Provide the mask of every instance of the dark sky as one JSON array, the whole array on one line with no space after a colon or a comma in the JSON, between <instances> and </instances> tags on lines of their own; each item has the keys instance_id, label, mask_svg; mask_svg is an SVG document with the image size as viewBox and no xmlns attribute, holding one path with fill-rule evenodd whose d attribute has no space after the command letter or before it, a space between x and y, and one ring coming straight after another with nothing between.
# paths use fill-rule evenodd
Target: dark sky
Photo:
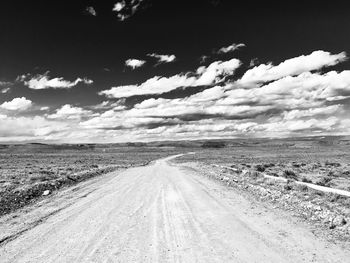
<instances>
[{"instance_id":1,"label":"dark sky","mask_svg":"<svg viewBox=\"0 0 350 263\"><path fill-rule=\"evenodd\" d=\"M217 49L235 43L243 43L247 46L234 54L245 65L238 69L234 79L239 79L247 69L251 60L257 58L257 64L272 62L276 65L290 58L306 55L316 50L322 50L335 54L342 52L350 53L350 5L343 2L331 1L324 3L320 1L281 1L277 4L270 1L254 1L210 0L193 1L189 0L143 0L132 17L129 10L124 9L129 17L122 22L112 10L117 1L97 0L84 1L80 0L52 0L48 1L36 0L26 1L2 0L0 11L0 81L12 83L10 92L0 94L0 103L24 96L38 105L51 107L52 111L65 104L80 106L92 105L105 101L104 97L95 95L100 91L123 85L139 84L154 76L170 76L184 72L193 72L199 67L199 58L203 55L210 55L208 62L232 59L232 54L216 54ZM47 73L51 78L60 77L72 81L79 77L93 80L94 84L88 87L80 82L74 89L65 90L61 89L39 90L28 89L21 81L15 81L17 77L26 74L33 76ZM154 67L156 61L146 56L148 53L167 54L176 54L176 62ZM132 70L125 66L125 61L132 58L148 61L141 69ZM328 69L340 71L349 68L349 60ZM87 6L95 9L96 15L87 12ZM128 5L133 0L127 0Z\"/></svg>"},{"instance_id":2,"label":"dark sky","mask_svg":"<svg viewBox=\"0 0 350 263\"><path fill-rule=\"evenodd\" d=\"M13 78L23 73L49 70L54 74L74 77L80 75L107 80L102 68L110 68L115 75L109 78L117 83L129 82L133 79L140 80L154 73L153 68L148 68L141 75L120 74L124 69L124 61L131 57L144 57L148 52L175 53L179 59L178 63L162 69L158 68L160 74L173 73L194 68L198 56L209 53L214 48L234 43L245 43L248 48L241 54L241 59L259 58L261 62L272 61L277 62L319 49L333 52L350 51L350 20L349 16L350 8L344 4L338 4L333 0L323 4L319 1L283 1L279 4L263 1L256 3L249 1L209 1L173 0L146 1L143 9L138 11L133 17L123 22L119 22L112 10L115 1L98 0L94 1L66 1L58 0L42 1L38 0L26 1L3 0L1 6L0 25L1 31L0 54L0 78ZM93 6L97 13L96 17L87 15L84 9L88 6Z\"/></svg>"}]
</instances>

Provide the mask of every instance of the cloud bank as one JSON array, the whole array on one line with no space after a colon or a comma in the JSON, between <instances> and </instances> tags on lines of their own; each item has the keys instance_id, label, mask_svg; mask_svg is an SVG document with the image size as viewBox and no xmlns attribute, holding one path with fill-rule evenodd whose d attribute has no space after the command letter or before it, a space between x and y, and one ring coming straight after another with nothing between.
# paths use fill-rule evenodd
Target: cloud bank
<instances>
[{"instance_id":1,"label":"cloud bank","mask_svg":"<svg viewBox=\"0 0 350 263\"><path fill-rule=\"evenodd\" d=\"M59 77L51 79L50 78L46 72L45 74L41 75L39 74L33 77L29 74L23 75L19 77L18 76L18 80L24 82L24 83L28 88L36 90L47 89L51 88L56 89L69 89L76 86L80 83L85 83L83 84L89 85L93 84L93 81L89 79L85 78L78 78L74 81L70 81L66 80L62 77Z\"/></svg>"},{"instance_id":2,"label":"cloud bank","mask_svg":"<svg viewBox=\"0 0 350 263\"><path fill-rule=\"evenodd\" d=\"M242 64L238 59L232 59L228 61L217 61L212 63L207 67L203 66L198 68L195 73L178 74L170 77L164 77L156 76L149 79L139 85L133 85L114 87L108 90L101 91L99 94L104 95L110 98L122 98L136 96L147 95L162 94L176 89L180 87L186 87L206 85L211 85L220 81L226 76L233 74L236 69Z\"/></svg>"},{"instance_id":3,"label":"cloud bank","mask_svg":"<svg viewBox=\"0 0 350 263\"><path fill-rule=\"evenodd\" d=\"M152 54L147 54L147 56L156 58L158 61L158 63L156 64L170 63L175 61L176 60L176 56L174 55L162 55L154 53L150 53Z\"/></svg>"},{"instance_id":4,"label":"cloud bank","mask_svg":"<svg viewBox=\"0 0 350 263\"><path fill-rule=\"evenodd\" d=\"M242 77L241 82L264 82L276 80L290 75L297 75L302 73L321 69L325 67L333 66L341 62L345 61L347 57L345 52L333 55L328 52L323 51L319 50L320 51L315 51L308 55L304 55L290 59L286 60L275 67L272 63L268 64L262 64L251 69L246 72Z\"/></svg>"},{"instance_id":5,"label":"cloud bank","mask_svg":"<svg viewBox=\"0 0 350 263\"><path fill-rule=\"evenodd\" d=\"M55 108L50 107L33 116L26 114L26 110L38 107L25 97L19 97L7 100L0 104L0 140L26 140L33 139L75 142L99 142L142 141L155 140L242 137L280 137L289 136L350 134L350 118L348 113L350 100L350 70L337 71L333 68L327 69L345 61L347 58L344 52L336 54L319 50L308 54L290 58L276 65L272 63L257 65L244 70L241 60L235 58L227 61L215 61L206 66L200 66L193 71L180 73L170 76L154 76L138 84L114 87L98 92L103 101L95 105L79 105L65 104ZM46 77L45 84L35 84L47 87L63 86L69 86L63 78L50 79ZM191 88L191 92L181 96L164 96L175 89L182 91ZM238 67L243 73L236 76ZM127 100L131 97L137 97L137 100Z\"/></svg>"}]
</instances>

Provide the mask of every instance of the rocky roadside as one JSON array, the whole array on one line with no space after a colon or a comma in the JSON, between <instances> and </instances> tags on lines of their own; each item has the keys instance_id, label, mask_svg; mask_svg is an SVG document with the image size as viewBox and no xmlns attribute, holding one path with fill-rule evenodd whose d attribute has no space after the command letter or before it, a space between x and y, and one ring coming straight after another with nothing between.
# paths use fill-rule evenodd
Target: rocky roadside
<instances>
[{"instance_id":1,"label":"rocky roadside","mask_svg":"<svg viewBox=\"0 0 350 263\"><path fill-rule=\"evenodd\" d=\"M350 198L334 194L330 194L311 189L305 186L298 185L291 180L284 182L266 178L261 173L252 170L230 169L220 168L214 164L198 163L186 163L182 166L198 171L201 174L213 179L220 181L227 186L232 187L250 195L261 201L270 203L277 207L290 211L297 216L302 218L313 225L315 229L322 230L322 235L332 241L341 241L350 244Z\"/></svg>"},{"instance_id":2,"label":"rocky roadside","mask_svg":"<svg viewBox=\"0 0 350 263\"><path fill-rule=\"evenodd\" d=\"M117 165L109 166L95 168L69 175L42 182L38 182L31 184L19 185L10 185L0 190L0 216L10 213L28 205L40 199L45 197L62 188L71 186L87 180L94 177L103 175L112 172L133 167L134 165L125 166ZM144 163L136 166L144 166L149 164L149 162Z\"/></svg>"}]
</instances>

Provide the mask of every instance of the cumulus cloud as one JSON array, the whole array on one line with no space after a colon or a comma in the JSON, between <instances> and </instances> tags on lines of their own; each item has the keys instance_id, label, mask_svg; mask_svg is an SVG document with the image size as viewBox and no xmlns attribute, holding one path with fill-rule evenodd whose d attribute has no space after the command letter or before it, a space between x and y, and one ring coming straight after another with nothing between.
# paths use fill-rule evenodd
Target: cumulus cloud
<instances>
[{"instance_id":1,"label":"cumulus cloud","mask_svg":"<svg viewBox=\"0 0 350 263\"><path fill-rule=\"evenodd\" d=\"M86 8L86 12L91 15L93 16L97 16L97 13L95 9L93 8L95 7L89 6Z\"/></svg>"},{"instance_id":2,"label":"cumulus cloud","mask_svg":"<svg viewBox=\"0 0 350 263\"><path fill-rule=\"evenodd\" d=\"M95 9L93 8L95 7L89 6L86 8L86 12L91 15L93 16L97 16L97 13Z\"/></svg>"},{"instance_id":3,"label":"cumulus cloud","mask_svg":"<svg viewBox=\"0 0 350 263\"><path fill-rule=\"evenodd\" d=\"M255 70L260 66L250 69L237 81L229 80L241 63L236 59L225 61L216 61L207 66L202 66L192 72L182 73L167 77L155 76L138 85L120 86L98 93L111 98L96 105L79 107L67 104L48 114L48 109L42 109L42 117L25 117L29 113L13 112L9 109L22 108L18 102L7 101L0 105L0 140L38 138L46 140L110 142L117 141L166 139L186 139L259 136L274 137L319 134L344 134L350 131L350 119L347 113L350 99L350 70L323 72L323 68L334 65L346 59L345 53L333 54L322 51L317 51L305 56L289 59L276 66L272 66L261 74L255 75L248 71ZM140 101L141 97L135 100L127 98L134 96L157 95L184 87L197 87L202 87L189 89L190 95L172 98L150 98ZM20 129L15 131L11 133L11 129Z\"/></svg>"},{"instance_id":4,"label":"cumulus cloud","mask_svg":"<svg viewBox=\"0 0 350 263\"><path fill-rule=\"evenodd\" d=\"M245 47L245 44L241 43L237 44L234 43L230 45L225 47L220 48L216 53L221 54L222 54L230 53L242 47Z\"/></svg>"},{"instance_id":5,"label":"cumulus cloud","mask_svg":"<svg viewBox=\"0 0 350 263\"><path fill-rule=\"evenodd\" d=\"M306 117L312 117L318 115L331 115L335 113L341 109L343 107L340 105L333 105L329 106L316 108L305 109L301 110L297 109L298 110L285 111L283 114L283 119L286 120L291 120L298 119Z\"/></svg>"},{"instance_id":6,"label":"cumulus cloud","mask_svg":"<svg viewBox=\"0 0 350 263\"><path fill-rule=\"evenodd\" d=\"M32 101L25 98L26 97L23 97L19 98L14 98L13 100L4 102L0 106L1 109L13 111L22 111L27 109L31 107L32 105Z\"/></svg>"},{"instance_id":7,"label":"cumulus cloud","mask_svg":"<svg viewBox=\"0 0 350 263\"><path fill-rule=\"evenodd\" d=\"M324 119L325 118L319 119L313 118L305 120L299 120L301 119L274 122L270 122L259 125L260 129L264 130L265 133L273 135L277 135L286 134L286 135L291 134L294 132L317 131L330 131L334 129L336 125L339 125L339 120L335 117L331 117Z\"/></svg>"},{"instance_id":8,"label":"cumulus cloud","mask_svg":"<svg viewBox=\"0 0 350 263\"><path fill-rule=\"evenodd\" d=\"M25 117L9 117L5 116L5 117L1 119L0 132L0 141L6 141L6 137L10 137L10 141L12 139L22 140L29 139L28 137L32 137L32 138L36 136L36 130L42 128L46 126L47 128L47 122L45 118L36 116L31 118Z\"/></svg>"},{"instance_id":9,"label":"cumulus cloud","mask_svg":"<svg viewBox=\"0 0 350 263\"><path fill-rule=\"evenodd\" d=\"M255 105L259 104L264 105L271 105L278 111L305 108L313 108L322 107L330 102L335 103L350 97L350 71L337 72L332 71L324 74L306 72L296 76L289 76L275 81L266 85L247 88L241 88L240 85L228 85L223 99L221 99L221 104L226 105Z\"/></svg>"},{"instance_id":10,"label":"cumulus cloud","mask_svg":"<svg viewBox=\"0 0 350 263\"><path fill-rule=\"evenodd\" d=\"M133 59L129 59L125 61L125 65L128 67L132 68L133 70L137 68L141 67L147 62L143 60Z\"/></svg>"},{"instance_id":11,"label":"cumulus cloud","mask_svg":"<svg viewBox=\"0 0 350 263\"><path fill-rule=\"evenodd\" d=\"M142 6L143 0L123 0L121 1L117 1L114 5L112 11L115 12L119 21L124 21L126 20L135 14Z\"/></svg>"},{"instance_id":12,"label":"cumulus cloud","mask_svg":"<svg viewBox=\"0 0 350 263\"><path fill-rule=\"evenodd\" d=\"M147 56L156 58L158 61L158 63L156 64L170 63L175 61L176 60L176 56L174 55L162 55L154 53L150 54L147 54Z\"/></svg>"},{"instance_id":13,"label":"cumulus cloud","mask_svg":"<svg viewBox=\"0 0 350 263\"><path fill-rule=\"evenodd\" d=\"M210 85L220 81L223 80L223 77L232 75L235 71L241 64L241 62L237 59L230 59L232 60L221 62L223 61L216 61L210 64L208 67L202 66L197 69L197 73L199 74L199 77L196 82L196 86L203 85Z\"/></svg>"},{"instance_id":14,"label":"cumulus cloud","mask_svg":"<svg viewBox=\"0 0 350 263\"><path fill-rule=\"evenodd\" d=\"M283 78L262 87L253 89L249 92L255 93L254 95L261 98L263 100L269 101L269 96L273 95L275 100L282 100L287 105L293 104L294 102L301 101L300 105L306 101L316 104L325 101L336 101L336 97L342 96L342 98L350 96L350 71L346 70L339 73L335 71L328 72L324 74L306 72L294 77L290 76ZM304 104L308 107L313 106L309 104Z\"/></svg>"},{"instance_id":15,"label":"cumulus cloud","mask_svg":"<svg viewBox=\"0 0 350 263\"><path fill-rule=\"evenodd\" d=\"M74 81L70 81L66 80L62 77L59 77L50 79L50 78L47 73L43 74L43 75L39 74L33 77L29 74L23 75L17 78L19 81L23 81L25 85L32 89L38 90L45 89L53 88L54 89L68 89L73 87L79 84L79 83L83 83L87 85L93 84L93 81L89 79L85 78L78 78Z\"/></svg>"},{"instance_id":16,"label":"cumulus cloud","mask_svg":"<svg viewBox=\"0 0 350 263\"><path fill-rule=\"evenodd\" d=\"M120 12L121 11L125 8L126 4L125 1L122 1L115 3L113 8L112 10L116 12Z\"/></svg>"},{"instance_id":17,"label":"cumulus cloud","mask_svg":"<svg viewBox=\"0 0 350 263\"><path fill-rule=\"evenodd\" d=\"M241 83L232 83L212 87L187 97L171 99L159 98L150 98L137 104L132 108L117 112L111 110L80 123L83 127L91 129L130 129L130 133L137 138L153 138L159 134L164 138L194 138L203 137L248 136L284 136L319 133L328 134L343 132L350 129L349 122L344 121L344 105L340 104L340 99L350 98L350 71L319 73L305 72L296 76L288 76L274 81L265 85L258 85L248 88L241 87ZM198 69L201 74L204 70ZM196 81L200 78L196 76Z\"/></svg>"},{"instance_id":18,"label":"cumulus cloud","mask_svg":"<svg viewBox=\"0 0 350 263\"><path fill-rule=\"evenodd\" d=\"M1 93L3 94L7 93L10 89L11 88L4 88L0 90Z\"/></svg>"},{"instance_id":19,"label":"cumulus cloud","mask_svg":"<svg viewBox=\"0 0 350 263\"><path fill-rule=\"evenodd\" d=\"M135 105L134 108L122 111L109 110L90 119L80 123L81 126L92 129L129 129L141 126L145 128L167 126L171 130L170 126L179 125L185 125L189 122L195 122L201 119L215 119L220 120L220 118L227 119L239 119L250 118L255 115L265 112L271 108L270 106L259 105L255 106L244 105L230 106L220 104L220 100L225 94L225 87L216 86L193 95L186 98L176 99L166 99L162 98L156 99L152 98Z\"/></svg>"},{"instance_id":20,"label":"cumulus cloud","mask_svg":"<svg viewBox=\"0 0 350 263\"><path fill-rule=\"evenodd\" d=\"M0 93L4 94L10 91L10 86L14 85L13 84L12 82L2 81L0 81Z\"/></svg>"},{"instance_id":21,"label":"cumulus cloud","mask_svg":"<svg viewBox=\"0 0 350 263\"><path fill-rule=\"evenodd\" d=\"M165 93L175 89L182 86L188 86L192 85L195 81L195 77L189 77L185 75L176 75L168 78L156 76L150 79L139 85L134 85L114 87L108 90L101 91L99 94L104 95L110 98L123 98L127 97L144 95L159 94Z\"/></svg>"},{"instance_id":22,"label":"cumulus cloud","mask_svg":"<svg viewBox=\"0 0 350 263\"><path fill-rule=\"evenodd\" d=\"M55 113L53 114L47 115L48 119L61 119L74 120L81 119L81 118L92 114L93 113L89 110L86 110L80 107L75 107L69 104L65 104L67 105L63 105L61 108L57 109Z\"/></svg>"},{"instance_id":23,"label":"cumulus cloud","mask_svg":"<svg viewBox=\"0 0 350 263\"><path fill-rule=\"evenodd\" d=\"M214 62L207 67L203 66L197 69L195 76L190 76L190 74L180 74L169 77L164 77L156 76L139 85L133 85L114 87L108 90L104 90L98 94L103 95L112 98L122 98L134 96L157 94L162 94L176 89L180 87L198 86L205 85L211 85L223 80L227 75L232 75L237 68L242 64L238 59L230 59L232 60L221 62L223 61L218 61Z\"/></svg>"},{"instance_id":24,"label":"cumulus cloud","mask_svg":"<svg viewBox=\"0 0 350 263\"><path fill-rule=\"evenodd\" d=\"M114 109L112 110L117 111L124 110L126 108L125 103L125 99L121 99L119 100L114 102L110 101L104 101L99 104L95 105L90 108L100 110L103 109Z\"/></svg>"},{"instance_id":25,"label":"cumulus cloud","mask_svg":"<svg viewBox=\"0 0 350 263\"><path fill-rule=\"evenodd\" d=\"M308 55L304 55L290 59L288 59L276 66L275 67L272 63L268 64L262 64L251 69L246 72L243 76L241 80L242 83L257 82L266 82L276 80L287 76L291 76L298 75L302 73L321 69L329 66L333 66L347 59L346 53L342 52L338 54L333 55L329 52L318 50L320 51L315 51Z\"/></svg>"}]
</instances>

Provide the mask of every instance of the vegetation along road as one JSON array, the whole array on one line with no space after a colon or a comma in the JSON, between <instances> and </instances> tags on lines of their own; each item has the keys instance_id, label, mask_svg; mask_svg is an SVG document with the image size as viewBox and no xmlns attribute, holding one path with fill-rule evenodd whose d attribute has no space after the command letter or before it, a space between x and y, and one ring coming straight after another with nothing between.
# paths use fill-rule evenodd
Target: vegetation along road
<instances>
[{"instance_id":1,"label":"vegetation along road","mask_svg":"<svg viewBox=\"0 0 350 263\"><path fill-rule=\"evenodd\" d=\"M67 191L63 197L55 196L58 210L37 221L36 224L14 235L0 245L0 262L177 262L347 262L350 258L347 252L325 241L319 240L304 226L272 210L245 198L221 184L171 162L171 157L155 162L145 167L132 168L122 172L116 172L81 185L73 191ZM52 203L46 202L35 209L52 208ZM36 214L32 211L26 218Z\"/></svg>"}]
</instances>

